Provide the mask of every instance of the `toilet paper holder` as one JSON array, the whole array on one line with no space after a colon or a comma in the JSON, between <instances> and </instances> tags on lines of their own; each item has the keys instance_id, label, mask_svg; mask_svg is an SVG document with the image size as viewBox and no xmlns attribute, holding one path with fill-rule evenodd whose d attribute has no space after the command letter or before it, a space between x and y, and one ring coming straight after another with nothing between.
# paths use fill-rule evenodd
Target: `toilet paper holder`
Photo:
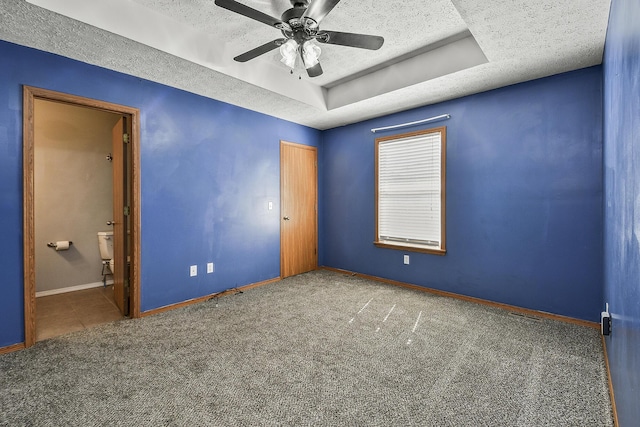
<instances>
[{"instance_id":1,"label":"toilet paper holder","mask_svg":"<svg viewBox=\"0 0 640 427\"><path fill-rule=\"evenodd\" d=\"M57 248L57 242L51 242L47 243L47 246L53 248ZM74 243L71 241L68 242L69 246L70 246Z\"/></svg>"}]
</instances>

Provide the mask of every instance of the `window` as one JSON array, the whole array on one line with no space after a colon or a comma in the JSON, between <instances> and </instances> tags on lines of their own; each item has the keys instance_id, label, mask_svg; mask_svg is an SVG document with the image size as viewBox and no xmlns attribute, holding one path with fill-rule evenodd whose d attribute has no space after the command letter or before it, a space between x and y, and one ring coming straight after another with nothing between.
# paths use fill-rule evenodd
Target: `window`
<instances>
[{"instance_id":1,"label":"window","mask_svg":"<svg viewBox=\"0 0 640 427\"><path fill-rule=\"evenodd\" d=\"M375 140L376 193L376 238L374 244L380 247L395 248L443 255L446 253L445 238L445 179L446 149L446 126L421 131L379 138Z\"/></svg>"}]
</instances>

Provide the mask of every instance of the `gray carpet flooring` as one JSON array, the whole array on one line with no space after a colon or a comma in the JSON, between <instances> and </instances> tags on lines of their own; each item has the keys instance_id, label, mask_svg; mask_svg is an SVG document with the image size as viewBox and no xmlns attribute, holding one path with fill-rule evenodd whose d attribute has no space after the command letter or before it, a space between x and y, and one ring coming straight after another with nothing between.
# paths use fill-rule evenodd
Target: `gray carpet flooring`
<instances>
[{"instance_id":1,"label":"gray carpet flooring","mask_svg":"<svg viewBox=\"0 0 640 427\"><path fill-rule=\"evenodd\" d=\"M373 282L361 278L320 270L226 297L140 319L120 321L41 342L26 350L0 356L0 425L23 426L199 426L582 426L613 426L601 340L598 330L555 321L517 316L503 310Z\"/></svg>"}]
</instances>

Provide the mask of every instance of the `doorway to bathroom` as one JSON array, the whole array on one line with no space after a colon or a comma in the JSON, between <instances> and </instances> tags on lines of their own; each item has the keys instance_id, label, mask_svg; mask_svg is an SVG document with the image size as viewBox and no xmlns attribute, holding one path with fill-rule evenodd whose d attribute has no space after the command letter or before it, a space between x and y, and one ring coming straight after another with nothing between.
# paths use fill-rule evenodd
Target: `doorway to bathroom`
<instances>
[{"instance_id":1,"label":"doorway to bathroom","mask_svg":"<svg viewBox=\"0 0 640 427\"><path fill-rule=\"evenodd\" d=\"M56 326L56 311L65 308L67 314L57 329L68 330L128 316L139 317L139 223L139 109L32 87L24 86L24 169L24 280L25 346L33 345L40 338L51 336L51 328L43 334L42 326L46 324ZM99 250L99 234L109 239L109 256ZM43 312L54 316L44 318Z\"/></svg>"}]
</instances>

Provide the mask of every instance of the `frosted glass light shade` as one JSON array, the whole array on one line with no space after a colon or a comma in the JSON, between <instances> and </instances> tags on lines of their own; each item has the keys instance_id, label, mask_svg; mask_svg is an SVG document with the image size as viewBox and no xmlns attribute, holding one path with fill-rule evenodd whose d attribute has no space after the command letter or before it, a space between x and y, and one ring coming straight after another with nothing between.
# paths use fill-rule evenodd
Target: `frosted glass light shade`
<instances>
[{"instance_id":1,"label":"frosted glass light shade","mask_svg":"<svg viewBox=\"0 0 640 427\"><path fill-rule=\"evenodd\" d=\"M321 51L320 47L310 41L306 41L303 46L302 53L304 59L304 63L306 68L310 68L318 64Z\"/></svg>"},{"instance_id":2,"label":"frosted glass light shade","mask_svg":"<svg viewBox=\"0 0 640 427\"><path fill-rule=\"evenodd\" d=\"M298 51L298 45L295 40L289 39L288 41L280 46L279 50L282 57L281 60L285 65L291 68L295 68L295 63Z\"/></svg>"}]
</instances>

